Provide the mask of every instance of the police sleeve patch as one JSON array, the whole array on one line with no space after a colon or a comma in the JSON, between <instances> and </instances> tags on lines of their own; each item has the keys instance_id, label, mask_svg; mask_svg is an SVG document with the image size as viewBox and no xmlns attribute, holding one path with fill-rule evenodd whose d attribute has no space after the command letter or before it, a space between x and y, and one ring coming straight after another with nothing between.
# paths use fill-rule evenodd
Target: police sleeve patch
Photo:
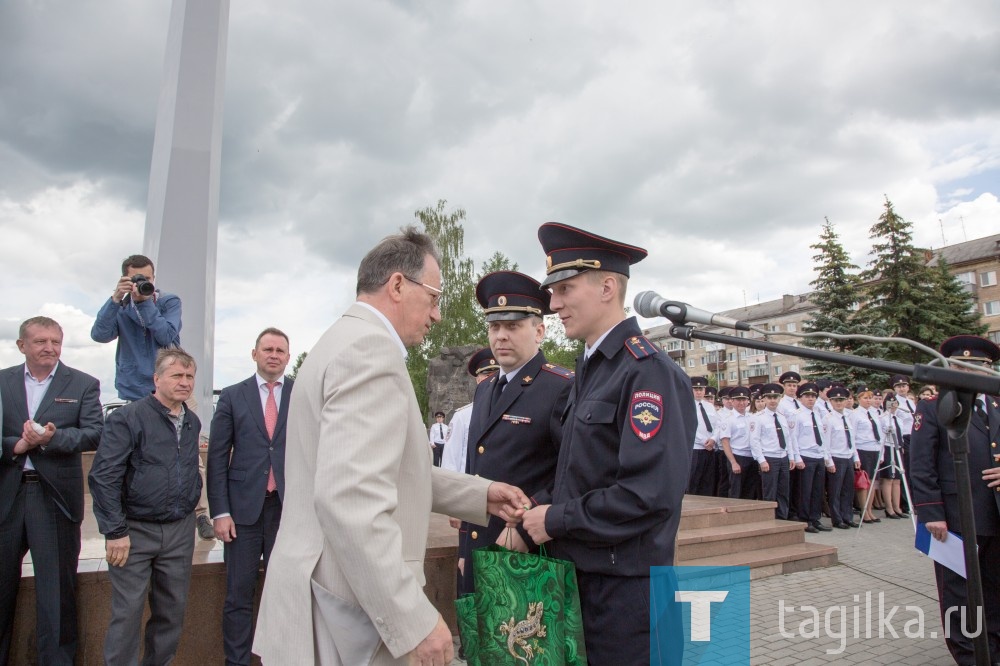
<instances>
[{"instance_id":1,"label":"police sleeve patch","mask_svg":"<svg viewBox=\"0 0 1000 666\"><path fill-rule=\"evenodd\" d=\"M633 432L642 441L647 441L656 435L662 426L663 410L663 403L661 395L650 391L635 391L632 396L630 406L630 421Z\"/></svg>"}]
</instances>

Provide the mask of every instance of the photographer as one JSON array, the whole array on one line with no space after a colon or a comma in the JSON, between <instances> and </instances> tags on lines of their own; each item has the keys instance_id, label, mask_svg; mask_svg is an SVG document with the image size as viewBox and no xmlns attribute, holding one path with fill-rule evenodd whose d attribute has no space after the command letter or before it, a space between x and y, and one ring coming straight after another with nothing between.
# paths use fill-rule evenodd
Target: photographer
<instances>
[{"instance_id":1,"label":"photographer","mask_svg":"<svg viewBox=\"0 0 1000 666\"><path fill-rule=\"evenodd\" d=\"M130 402L141 400L154 392L153 373L158 352L162 349L180 347L181 313L181 301L179 297L156 289L154 264L147 256L132 255L123 260L120 277L112 294L99 311L91 331L93 341L104 343L117 339L115 385L120 399ZM204 492L196 510L198 534L203 540L215 539L213 526L207 514L207 499ZM196 405L191 401L191 409L197 409ZM205 473L202 467L203 486Z\"/></svg>"},{"instance_id":2,"label":"photographer","mask_svg":"<svg viewBox=\"0 0 1000 666\"><path fill-rule=\"evenodd\" d=\"M117 283L112 295L99 311L90 335L95 342L106 343L117 339L115 386L121 399L131 401L143 399L153 391L154 362L159 349L180 346L181 314L180 297L155 290L154 266L151 260L141 255L131 255L122 262L122 277Z\"/></svg>"}]
</instances>

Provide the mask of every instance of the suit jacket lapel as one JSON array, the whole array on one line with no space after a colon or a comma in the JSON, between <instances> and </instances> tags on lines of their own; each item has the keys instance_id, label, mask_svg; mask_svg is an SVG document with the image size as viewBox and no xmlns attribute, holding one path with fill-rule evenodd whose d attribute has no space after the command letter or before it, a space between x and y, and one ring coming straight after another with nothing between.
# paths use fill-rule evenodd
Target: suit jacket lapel
<instances>
[{"instance_id":1,"label":"suit jacket lapel","mask_svg":"<svg viewBox=\"0 0 1000 666\"><path fill-rule=\"evenodd\" d=\"M511 406L522 392L524 386L535 380L545 358L540 350L521 370L513 380L509 380L507 385L495 407L489 410L484 426L483 433L489 430Z\"/></svg>"},{"instance_id":2,"label":"suit jacket lapel","mask_svg":"<svg viewBox=\"0 0 1000 666\"><path fill-rule=\"evenodd\" d=\"M5 410L9 407L13 407L12 414L17 416L15 422L22 424L28 419L26 391L24 384L24 378L25 366L22 364L12 368L4 374L5 385L3 389L4 396L9 396L7 405Z\"/></svg>"},{"instance_id":3,"label":"suit jacket lapel","mask_svg":"<svg viewBox=\"0 0 1000 666\"><path fill-rule=\"evenodd\" d=\"M287 377L283 377L282 392L281 402L279 406L278 418L275 430L276 439L286 426L292 388L294 382Z\"/></svg>"},{"instance_id":4,"label":"suit jacket lapel","mask_svg":"<svg viewBox=\"0 0 1000 666\"><path fill-rule=\"evenodd\" d=\"M260 431L263 438L268 441L268 438L260 396L261 392L256 380L256 374L244 382L242 392L248 408L254 422Z\"/></svg>"},{"instance_id":5,"label":"suit jacket lapel","mask_svg":"<svg viewBox=\"0 0 1000 666\"><path fill-rule=\"evenodd\" d=\"M46 422L40 419L48 408L54 403L55 398L61 395L66 387L70 382L72 378L72 372L61 363L60 363L53 378L44 395L41 401L33 419L37 422L44 424ZM22 392L23 390L23 381L22 383Z\"/></svg>"}]
</instances>

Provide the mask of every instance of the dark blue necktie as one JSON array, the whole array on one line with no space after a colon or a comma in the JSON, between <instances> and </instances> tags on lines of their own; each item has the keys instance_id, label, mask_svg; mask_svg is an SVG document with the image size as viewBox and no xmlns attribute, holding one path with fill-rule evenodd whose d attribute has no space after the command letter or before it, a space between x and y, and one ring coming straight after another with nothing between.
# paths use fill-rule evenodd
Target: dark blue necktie
<instances>
[{"instance_id":1,"label":"dark blue necktie","mask_svg":"<svg viewBox=\"0 0 1000 666\"><path fill-rule=\"evenodd\" d=\"M776 432L779 443L781 449L786 449L786 443L782 428L779 421L777 412L773 414Z\"/></svg>"}]
</instances>

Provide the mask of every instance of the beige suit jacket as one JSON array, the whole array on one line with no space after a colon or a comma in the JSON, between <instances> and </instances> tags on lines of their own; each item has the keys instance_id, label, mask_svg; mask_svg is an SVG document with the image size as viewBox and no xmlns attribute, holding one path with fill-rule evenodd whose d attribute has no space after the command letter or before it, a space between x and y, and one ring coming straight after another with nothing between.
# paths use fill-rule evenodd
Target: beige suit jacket
<instances>
[{"instance_id":1,"label":"beige suit jacket","mask_svg":"<svg viewBox=\"0 0 1000 666\"><path fill-rule=\"evenodd\" d=\"M425 429L399 345L376 314L356 303L326 331L300 368L289 411L285 461L286 489L281 524L269 564L259 614L253 649L266 664L314 664L313 585L321 586L324 595L343 605L349 618L338 626L325 626L338 646L375 631L383 643L377 650L384 659L403 657L433 630L439 614L423 592L425 547L431 510L485 525L489 481L432 467ZM352 627L352 614L360 625Z\"/></svg>"}]
</instances>

